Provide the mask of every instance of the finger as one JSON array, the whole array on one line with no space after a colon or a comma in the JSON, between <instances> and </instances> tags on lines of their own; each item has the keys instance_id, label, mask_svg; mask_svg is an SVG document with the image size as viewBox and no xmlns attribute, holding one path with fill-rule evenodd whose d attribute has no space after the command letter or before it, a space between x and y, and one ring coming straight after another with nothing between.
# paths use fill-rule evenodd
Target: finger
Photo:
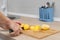
<instances>
[{"instance_id":1,"label":"finger","mask_svg":"<svg viewBox=\"0 0 60 40\"><path fill-rule=\"evenodd\" d=\"M14 37L15 36L15 32L11 32L13 33L10 33L10 36Z\"/></svg>"},{"instance_id":2,"label":"finger","mask_svg":"<svg viewBox=\"0 0 60 40\"><path fill-rule=\"evenodd\" d=\"M10 26L10 30L11 28L14 32L15 31L19 29L19 25L15 23L11 25Z\"/></svg>"},{"instance_id":3,"label":"finger","mask_svg":"<svg viewBox=\"0 0 60 40\"><path fill-rule=\"evenodd\" d=\"M14 22L20 25L21 25L21 22L16 20L13 20Z\"/></svg>"},{"instance_id":4,"label":"finger","mask_svg":"<svg viewBox=\"0 0 60 40\"><path fill-rule=\"evenodd\" d=\"M10 33L10 34L12 37L17 36L22 32L19 31L14 32Z\"/></svg>"},{"instance_id":5,"label":"finger","mask_svg":"<svg viewBox=\"0 0 60 40\"><path fill-rule=\"evenodd\" d=\"M5 26L2 26L3 29L8 30L9 28Z\"/></svg>"},{"instance_id":6,"label":"finger","mask_svg":"<svg viewBox=\"0 0 60 40\"><path fill-rule=\"evenodd\" d=\"M13 20L14 22L18 22L21 23L21 22L17 20Z\"/></svg>"},{"instance_id":7,"label":"finger","mask_svg":"<svg viewBox=\"0 0 60 40\"><path fill-rule=\"evenodd\" d=\"M11 32L13 33L10 33L10 36L14 37L19 35L15 32Z\"/></svg>"}]
</instances>

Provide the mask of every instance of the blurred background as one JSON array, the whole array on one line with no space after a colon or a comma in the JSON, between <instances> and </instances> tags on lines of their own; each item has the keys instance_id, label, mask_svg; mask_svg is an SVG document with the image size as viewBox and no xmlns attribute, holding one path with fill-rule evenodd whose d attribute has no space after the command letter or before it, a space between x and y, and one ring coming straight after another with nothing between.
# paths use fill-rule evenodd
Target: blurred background
<instances>
[{"instance_id":1,"label":"blurred background","mask_svg":"<svg viewBox=\"0 0 60 40\"><path fill-rule=\"evenodd\" d=\"M39 16L39 7L40 7L47 2L47 1L51 3L51 2L55 2L55 8L54 17L58 19L59 17L60 19L60 3L59 5L60 0L7 0L7 8L8 12L9 12L17 14L26 15L30 15L34 17L34 15L37 19ZM1 1L3 0L0 0L0 5L1 3Z\"/></svg>"}]
</instances>

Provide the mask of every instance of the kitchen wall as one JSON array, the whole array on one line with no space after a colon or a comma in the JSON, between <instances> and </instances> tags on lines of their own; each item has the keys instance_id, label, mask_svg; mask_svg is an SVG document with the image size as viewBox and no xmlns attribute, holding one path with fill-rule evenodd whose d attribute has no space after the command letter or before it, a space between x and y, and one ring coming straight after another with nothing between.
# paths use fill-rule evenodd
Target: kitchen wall
<instances>
[{"instance_id":1,"label":"kitchen wall","mask_svg":"<svg viewBox=\"0 0 60 40\"><path fill-rule=\"evenodd\" d=\"M3 0L0 0L0 6L1 8L2 1Z\"/></svg>"},{"instance_id":2,"label":"kitchen wall","mask_svg":"<svg viewBox=\"0 0 60 40\"><path fill-rule=\"evenodd\" d=\"M55 11L54 16L56 17L60 17L60 0L8 0L8 10L9 12L13 12L25 14L37 15L38 17L39 13L39 7L40 7L48 1L50 2L54 1L55 3Z\"/></svg>"}]
</instances>

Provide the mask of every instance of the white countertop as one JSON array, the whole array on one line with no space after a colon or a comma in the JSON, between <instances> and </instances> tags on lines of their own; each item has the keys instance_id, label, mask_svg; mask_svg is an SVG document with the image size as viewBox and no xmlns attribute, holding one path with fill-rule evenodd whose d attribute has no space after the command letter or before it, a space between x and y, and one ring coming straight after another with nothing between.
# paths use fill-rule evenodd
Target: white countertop
<instances>
[{"instance_id":1,"label":"white countertop","mask_svg":"<svg viewBox=\"0 0 60 40\"><path fill-rule=\"evenodd\" d=\"M34 24L34 25L39 24L47 24L51 25L51 28L53 28L57 30L60 30L60 22L46 22L48 23L39 21L37 19L29 18L21 17L21 20L20 20L22 23ZM14 39L19 40L60 40L60 33L58 33L53 35L52 35L42 39L37 39L23 34L18 35L20 36L14 37L13 36ZM6 35L7 35L8 32L2 31L0 31L2 33ZM32 22L33 22L34 23L32 23Z\"/></svg>"}]
</instances>

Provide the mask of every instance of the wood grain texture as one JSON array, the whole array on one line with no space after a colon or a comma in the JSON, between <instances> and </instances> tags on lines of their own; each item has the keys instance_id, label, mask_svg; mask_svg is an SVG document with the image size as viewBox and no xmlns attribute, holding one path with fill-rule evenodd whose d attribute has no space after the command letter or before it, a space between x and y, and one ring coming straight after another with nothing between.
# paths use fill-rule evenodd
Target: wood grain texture
<instances>
[{"instance_id":1,"label":"wood grain texture","mask_svg":"<svg viewBox=\"0 0 60 40\"><path fill-rule=\"evenodd\" d=\"M40 39L45 38L46 37L57 33L60 32L60 31L55 30L51 29L50 30L46 30L46 31L43 30L39 32L35 32L30 30L26 30L22 31L23 33L23 34L33 37Z\"/></svg>"}]
</instances>

